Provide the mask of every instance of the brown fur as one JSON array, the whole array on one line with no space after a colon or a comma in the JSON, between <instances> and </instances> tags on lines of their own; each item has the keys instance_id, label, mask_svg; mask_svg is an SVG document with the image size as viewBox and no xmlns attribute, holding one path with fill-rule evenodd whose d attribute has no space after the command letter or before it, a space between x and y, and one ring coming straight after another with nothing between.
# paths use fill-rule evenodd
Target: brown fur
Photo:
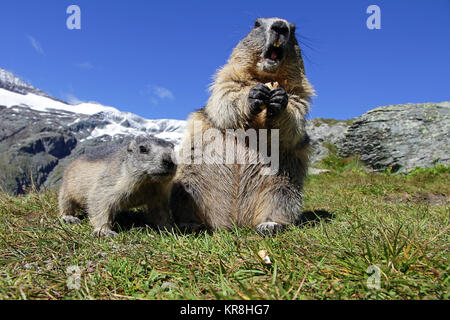
<instances>
[{"instance_id":1,"label":"brown fur","mask_svg":"<svg viewBox=\"0 0 450 320\"><path fill-rule=\"evenodd\" d=\"M171 185L175 167L168 169L160 164L172 156L172 145L156 146L151 140L148 144L153 148L149 153L136 156L138 145L144 145L133 140L128 147L122 147L111 155L93 159L83 156L69 165L65 171L59 194L59 204L60 214L64 221L70 223L80 222L75 216L77 209L81 208L87 211L91 223L94 227L94 234L98 236L113 236L117 234L111 230L114 220L119 212L146 205L146 215L144 221L162 227L169 227L172 220L168 203Z\"/></svg>"},{"instance_id":2,"label":"brown fur","mask_svg":"<svg viewBox=\"0 0 450 320\"><path fill-rule=\"evenodd\" d=\"M313 89L305 76L300 49L294 35L292 33L286 56L277 71L273 73L262 71L258 68L263 48L255 30L238 44L225 66L217 72L214 83L211 88L212 94L204 108L191 114L188 121L185 137L180 152L191 149L194 134L193 129L194 121L201 121L204 130L215 127L220 130L245 128L264 129L280 129L280 170L275 176L261 175L262 164L251 165L199 164L180 164L175 180L171 200L171 204L177 224L199 223L212 228L228 228L235 224L242 226L264 227L264 223L283 225L294 223L299 217L301 213L303 180L306 175L308 162L308 140L305 131L305 118L308 111L310 98L313 94ZM265 110L253 117L249 111L248 98L250 89L258 83L279 82L288 94L288 104L286 110L274 119L268 119ZM238 149L237 153L248 151L255 156L258 152L242 145ZM278 19L268 19L268 24ZM293 33L293 24L289 24Z\"/></svg>"}]
</instances>

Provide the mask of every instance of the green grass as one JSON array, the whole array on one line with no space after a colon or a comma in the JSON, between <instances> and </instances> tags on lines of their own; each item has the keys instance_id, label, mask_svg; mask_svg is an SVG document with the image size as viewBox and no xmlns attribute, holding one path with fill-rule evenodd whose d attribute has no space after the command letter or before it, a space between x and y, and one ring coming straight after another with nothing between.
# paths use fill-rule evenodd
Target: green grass
<instances>
[{"instance_id":1,"label":"green grass","mask_svg":"<svg viewBox=\"0 0 450 320\"><path fill-rule=\"evenodd\" d=\"M319 168L332 170L334 172L341 173L347 171L359 172L364 169L363 165L359 159L359 155L353 156L346 158L340 157L338 154L338 150L335 145L328 142L323 142L322 145L327 148L329 152L327 157L321 160L315 167Z\"/></svg>"},{"instance_id":2,"label":"green grass","mask_svg":"<svg viewBox=\"0 0 450 320\"><path fill-rule=\"evenodd\" d=\"M134 229L122 232L117 239L97 239L90 236L92 229L85 220L80 226L66 226L57 220L57 198L55 192L35 193L17 197L0 194L0 299L450 299L449 242L449 171L441 170L438 174L425 170L410 175L376 174L353 168L349 170L338 169L328 174L309 177L305 189L305 211L327 211L334 217L297 227L291 226L287 231L272 238L263 238L248 229L184 235L173 233L161 233L144 229ZM366 284L369 275L365 272L371 264L380 268L381 286L379 290L368 288ZM69 275L66 269L71 266L78 266L81 270L79 290L68 289L66 282ZM272 263L266 265L258 255L259 250L266 250Z\"/></svg>"}]
</instances>

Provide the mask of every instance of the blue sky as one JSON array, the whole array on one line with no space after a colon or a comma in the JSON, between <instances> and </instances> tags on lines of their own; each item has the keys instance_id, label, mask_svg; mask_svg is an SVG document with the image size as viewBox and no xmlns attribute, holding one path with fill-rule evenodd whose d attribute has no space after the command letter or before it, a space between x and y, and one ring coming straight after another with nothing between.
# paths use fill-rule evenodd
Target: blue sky
<instances>
[{"instance_id":1,"label":"blue sky","mask_svg":"<svg viewBox=\"0 0 450 320\"><path fill-rule=\"evenodd\" d=\"M273 1L212 1L86 0L0 1L0 67L10 70L35 86L61 99L73 101L95 101L150 118L166 118L185 119L190 112L204 105L209 95L207 89L217 68L225 63L232 49L251 29L257 17L282 17L297 25L297 35L303 47L307 75L317 92L310 117L346 119L358 116L376 106L414 102L438 102L450 100L450 0L421 1L407 0L349 0L343 1L321 0ZM81 7L81 30L67 30L66 25L66 9L71 3ZM377 4L381 10L381 30L369 30L366 26L367 6Z\"/></svg>"}]
</instances>

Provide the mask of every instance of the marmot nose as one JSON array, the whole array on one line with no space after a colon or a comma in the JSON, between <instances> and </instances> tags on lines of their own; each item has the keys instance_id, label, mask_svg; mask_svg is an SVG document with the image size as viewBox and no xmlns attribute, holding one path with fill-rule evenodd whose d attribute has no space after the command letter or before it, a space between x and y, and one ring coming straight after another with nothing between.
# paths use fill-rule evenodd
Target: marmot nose
<instances>
[{"instance_id":1,"label":"marmot nose","mask_svg":"<svg viewBox=\"0 0 450 320\"><path fill-rule=\"evenodd\" d=\"M169 170L173 170L176 166L172 158L172 155L170 154L164 154L162 158L162 164L165 168Z\"/></svg>"},{"instance_id":2,"label":"marmot nose","mask_svg":"<svg viewBox=\"0 0 450 320\"><path fill-rule=\"evenodd\" d=\"M287 36L285 35L287 35L289 31L289 27L288 26L284 21L278 20L273 23L271 27L271 30L275 31L278 34Z\"/></svg>"}]
</instances>

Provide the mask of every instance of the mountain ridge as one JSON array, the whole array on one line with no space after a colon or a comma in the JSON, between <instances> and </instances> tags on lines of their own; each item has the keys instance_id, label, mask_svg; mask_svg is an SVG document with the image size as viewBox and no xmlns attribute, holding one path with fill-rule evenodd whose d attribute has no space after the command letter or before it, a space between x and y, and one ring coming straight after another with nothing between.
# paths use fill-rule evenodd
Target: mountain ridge
<instances>
[{"instance_id":1,"label":"mountain ridge","mask_svg":"<svg viewBox=\"0 0 450 320\"><path fill-rule=\"evenodd\" d=\"M4 69L0 68L0 88L17 93L22 94L32 93L44 96L51 98L50 96L43 91L34 87L31 85L25 82L11 72Z\"/></svg>"}]
</instances>

